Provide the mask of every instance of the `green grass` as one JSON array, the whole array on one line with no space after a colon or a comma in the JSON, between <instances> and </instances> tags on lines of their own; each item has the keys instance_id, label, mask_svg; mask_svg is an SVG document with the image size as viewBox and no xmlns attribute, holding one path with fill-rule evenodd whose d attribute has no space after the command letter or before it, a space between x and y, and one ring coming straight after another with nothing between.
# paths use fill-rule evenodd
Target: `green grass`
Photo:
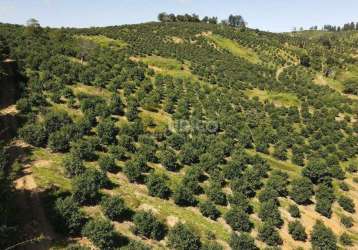
<instances>
[{"instance_id":1,"label":"green grass","mask_svg":"<svg viewBox=\"0 0 358 250\"><path fill-rule=\"evenodd\" d=\"M80 35L75 37L80 40L84 40L92 42L102 47L106 48L119 49L125 47L127 44L123 41L115 39L112 39L102 35L86 36L88 35Z\"/></svg>"},{"instance_id":2,"label":"green grass","mask_svg":"<svg viewBox=\"0 0 358 250\"><path fill-rule=\"evenodd\" d=\"M45 149L40 148L36 148L32 153L31 158L33 161L33 166L32 168L35 181L38 186L42 189L47 189L51 187L51 186L55 186L59 188L63 191L71 191L71 183L70 179L66 178L62 166L62 162L63 156L60 154L56 154L52 153Z\"/></svg>"},{"instance_id":3,"label":"green grass","mask_svg":"<svg viewBox=\"0 0 358 250\"><path fill-rule=\"evenodd\" d=\"M179 61L175 59L171 58L167 58L159 56L149 56L145 57L137 58L135 59L141 61L146 64L154 70L157 74L161 74L166 75L185 80L188 80L196 82L200 82L199 78L191 72L187 65L190 63L182 63Z\"/></svg>"},{"instance_id":4,"label":"green grass","mask_svg":"<svg viewBox=\"0 0 358 250\"><path fill-rule=\"evenodd\" d=\"M162 69L169 70L181 70L183 66L183 64L179 61L175 59L162 57L160 56L148 56L140 59L142 61L146 64L157 67Z\"/></svg>"},{"instance_id":5,"label":"green grass","mask_svg":"<svg viewBox=\"0 0 358 250\"><path fill-rule=\"evenodd\" d=\"M322 74L318 74L314 80L315 83L319 85L325 85L337 91L338 92L342 92L344 87L343 85L340 81L329 78L324 77Z\"/></svg>"},{"instance_id":6,"label":"green grass","mask_svg":"<svg viewBox=\"0 0 358 250\"><path fill-rule=\"evenodd\" d=\"M109 90L105 89L87 85L78 83L78 84L70 86L76 96L77 95L80 93L83 93L88 95L104 97L104 98L108 98L111 97L112 93Z\"/></svg>"},{"instance_id":7,"label":"green grass","mask_svg":"<svg viewBox=\"0 0 358 250\"><path fill-rule=\"evenodd\" d=\"M147 193L140 188L139 185L128 183L128 181L124 179L120 178L112 177L112 181L120 186L112 191L121 195L129 206L134 209L138 209L139 206L144 204L154 209L158 215L159 219L165 220L168 216L172 216L177 218L181 221L186 223L193 227L204 239L209 232L214 233L217 239L224 240L228 240L230 236L230 232L226 229L224 225L216 221L213 221L204 217L197 211L195 211L191 208L180 207L176 205L170 200L164 200L159 198L148 196Z\"/></svg>"},{"instance_id":8,"label":"green grass","mask_svg":"<svg viewBox=\"0 0 358 250\"><path fill-rule=\"evenodd\" d=\"M301 103L300 102L297 96L291 93L287 93L270 91L262 90L254 88L254 89L249 90L245 91L245 94L249 97L258 97L260 101L267 101L265 100L272 102L277 105L284 106L297 106Z\"/></svg>"},{"instance_id":9,"label":"green grass","mask_svg":"<svg viewBox=\"0 0 358 250\"><path fill-rule=\"evenodd\" d=\"M246 48L234 41L223 37L218 35L212 35L208 36L208 38L213 41L214 41L217 46L228 51L234 55L245 59L251 63L256 64L260 63L261 61L257 54L255 52L248 48Z\"/></svg>"},{"instance_id":10,"label":"green grass","mask_svg":"<svg viewBox=\"0 0 358 250\"><path fill-rule=\"evenodd\" d=\"M257 154L268 162L272 169L276 169L284 171L288 173L291 177L295 177L299 176L301 171L301 167L298 166L287 161L282 161L278 160L273 157L269 155L254 151L255 150L247 150L247 151L250 155L254 155Z\"/></svg>"}]
</instances>

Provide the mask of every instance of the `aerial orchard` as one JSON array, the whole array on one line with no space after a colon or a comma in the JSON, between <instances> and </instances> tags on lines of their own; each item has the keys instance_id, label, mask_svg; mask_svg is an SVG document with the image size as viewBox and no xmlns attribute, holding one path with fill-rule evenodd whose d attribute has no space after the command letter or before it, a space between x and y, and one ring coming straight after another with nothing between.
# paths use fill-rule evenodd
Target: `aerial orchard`
<instances>
[{"instance_id":1,"label":"aerial orchard","mask_svg":"<svg viewBox=\"0 0 358 250\"><path fill-rule=\"evenodd\" d=\"M153 246L168 247L174 249L217 249L229 245L234 249L258 249L257 242L265 246L276 247L287 244L281 233L285 229L294 242L310 241L314 249L337 249L338 236L320 221L309 231L305 228L306 208L313 205L315 216L333 217L335 202L342 208L341 224L346 228L354 227L355 201L349 195L351 184L344 186L343 182L354 176L357 171L358 138L357 133L356 101L328 87L313 83L316 74L342 67L328 57L330 50L325 44L314 43L323 52L319 55L314 54L313 42L302 37L268 33L247 28L241 16L231 16L227 23L219 24L215 18L198 19L196 15L174 15L162 13L159 17L161 23L156 23L83 29L60 29L61 36L53 39L52 29L42 29L24 33L23 27L1 24L0 31L9 47L11 57L19 62L19 67L26 78L26 87L17 105L24 123L18 134L28 144L61 158L62 173L72 187L54 200L52 209L62 231L72 235L86 237L95 246L101 249L148 249ZM260 59L257 63L218 47L212 39L213 34L233 41ZM114 48L91 42L95 35L97 40L105 37L122 42L124 47ZM353 82L346 82L344 92L355 96ZM165 68L160 62L166 59L176 63L171 69ZM349 236L341 235L339 241L349 245ZM249 93L265 93L265 100ZM176 223L168 223L168 216L175 216ZM123 234L123 225L132 227ZM301 50L290 48L302 44ZM180 126L184 120L189 128ZM89 212L94 209L96 216Z\"/></svg>"}]
</instances>

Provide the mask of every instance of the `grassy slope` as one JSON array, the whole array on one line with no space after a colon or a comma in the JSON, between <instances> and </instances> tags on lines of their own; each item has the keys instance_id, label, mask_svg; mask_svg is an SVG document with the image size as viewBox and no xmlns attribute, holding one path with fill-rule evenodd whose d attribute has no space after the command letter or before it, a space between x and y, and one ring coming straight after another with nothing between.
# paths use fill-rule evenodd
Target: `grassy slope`
<instances>
[{"instance_id":1,"label":"grassy slope","mask_svg":"<svg viewBox=\"0 0 358 250\"><path fill-rule=\"evenodd\" d=\"M258 97L260 101L264 101L267 100L274 103L275 104L281 106L298 106L300 102L299 101L298 97L291 93L275 92L257 89L255 89L257 88L245 91L245 94L250 97Z\"/></svg>"},{"instance_id":2,"label":"grassy slope","mask_svg":"<svg viewBox=\"0 0 358 250\"><path fill-rule=\"evenodd\" d=\"M217 222L204 218L197 209L191 208L182 208L177 206L170 200L164 200L148 196L146 186L129 183L126 177L120 174L110 176L114 183L118 184L118 187L111 191L111 194L121 194L128 205L134 209L143 209L143 207L148 207L154 210L162 220L166 220L170 225L170 221L176 219L184 221L190 224L205 238L208 232L213 232L218 239L225 240L229 239L230 231L227 226L221 220ZM46 189L52 185L58 186L64 190L71 190L70 180L65 177L61 164L62 154L54 154L44 149L37 149L33 152L32 159L34 162L34 173L35 179L39 186ZM182 63L174 59L160 57L158 56L143 57L138 59L149 65L159 74L165 74L184 79L198 80L198 77L192 74L188 68L187 63ZM251 97L257 96L261 101L268 100L278 105L289 106L297 106L299 103L297 96L287 93L275 93L254 89L246 92L247 95ZM209 36L220 47L227 50L233 54L244 58L253 63L258 63L261 61L254 52L241 46L235 42L218 36ZM291 177L295 177L299 176L301 168L289 162L279 161L268 155L258 154L269 162L273 169L280 169L288 173ZM158 124L166 125L171 122L171 117L167 114L163 112L152 112L141 110L140 117L150 117ZM102 90L95 87L78 84L72 87L75 93L83 92L89 94L110 97L110 92L106 90ZM300 207L303 214L302 222L310 229L312 224L316 218L322 218L314 211L314 207ZM173 187L181 180L181 174L169 173L159 164L151 164L152 168L161 173L166 173L169 177L170 186ZM282 237L286 237L285 242L284 249L291 249L298 246L307 246L307 244L302 244L287 238L287 228L285 227L280 230ZM87 39L98 43L102 46L112 46L113 40L102 36L96 37L81 37L81 39ZM349 176L349 183L352 187L352 198L357 196L358 185L351 181L351 176ZM60 109L65 109L74 116L80 115L75 110L67 108L65 105L56 105L55 108ZM87 212L95 216L100 213L98 207L86 208ZM130 234L130 230L124 224L116 225L119 231ZM339 224L339 220L336 217L332 220L335 225L337 232L341 232L344 228ZM288 199L282 199L282 204L286 205L293 202ZM290 218L286 216L287 212L281 211L285 220L289 222ZM345 212L335 207L335 211L338 215ZM349 231L358 239L357 232L353 229ZM336 88L339 90L338 82L333 82L330 84L337 84ZM249 150L250 154L257 153ZM344 76L341 76L340 81L342 81ZM118 43L116 46L124 46ZM258 203L253 202L256 207ZM255 220L256 225L259 220ZM358 205L358 197L356 201ZM331 226L332 222L328 222ZM330 221L323 218L325 221Z\"/></svg>"},{"instance_id":3,"label":"grassy slope","mask_svg":"<svg viewBox=\"0 0 358 250\"><path fill-rule=\"evenodd\" d=\"M82 40L89 41L94 43L102 47L107 48L122 48L126 46L127 44L124 42L120 40L118 40L112 39L102 35L93 36L89 36L81 35L80 36L76 36L77 39Z\"/></svg>"},{"instance_id":4,"label":"grassy slope","mask_svg":"<svg viewBox=\"0 0 358 250\"><path fill-rule=\"evenodd\" d=\"M257 54L255 52L248 48L246 48L242 46L236 42L218 35L209 35L208 38L213 41L221 48L227 50L234 55L245 59L254 64L260 63L261 61Z\"/></svg>"}]
</instances>

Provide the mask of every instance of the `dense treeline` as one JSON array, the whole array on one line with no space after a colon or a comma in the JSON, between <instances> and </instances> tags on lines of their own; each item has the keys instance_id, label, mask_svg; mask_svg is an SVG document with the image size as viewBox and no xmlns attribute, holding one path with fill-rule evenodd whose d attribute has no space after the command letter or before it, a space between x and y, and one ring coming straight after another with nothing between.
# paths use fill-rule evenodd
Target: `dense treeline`
<instances>
[{"instance_id":1,"label":"dense treeline","mask_svg":"<svg viewBox=\"0 0 358 250\"><path fill-rule=\"evenodd\" d=\"M345 31L349 31L358 30L358 21L357 23L353 22L349 22L351 23L347 23L342 26L326 25L323 26L323 30L327 31L336 32Z\"/></svg>"},{"instance_id":2,"label":"dense treeline","mask_svg":"<svg viewBox=\"0 0 358 250\"><path fill-rule=\"evenodd\" d=\"M211 24L218 24L218 18L216 17L210 17L206 16L201 19L200 18L197 14L186 14L182 15L168 14L164 12L163 12L158 15L158 20L161 22L197 22L195 23L199 22ZM223 20L222 19L221 24L229 25L235 27L240 27L245 28L247 24L242 16L238 15L230 15L228 19L227 20Z\"/></svg>"}]
</instances>

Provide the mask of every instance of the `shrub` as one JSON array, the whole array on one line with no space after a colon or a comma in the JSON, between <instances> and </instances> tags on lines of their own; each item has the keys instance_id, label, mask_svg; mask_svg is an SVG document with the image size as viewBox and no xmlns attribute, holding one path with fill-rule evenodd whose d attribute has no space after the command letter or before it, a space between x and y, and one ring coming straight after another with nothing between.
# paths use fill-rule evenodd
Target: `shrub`
<instances>
[{"instance_id":1,"label":"shrub","mask_svg":"<svg viewBox=\"0 0 358 250\"><path fill-rule=\"evenodd\" d=\"M238 235L234 233L231 236L229 243L229 244L232 249L233 250L256 250L260 249L255 245L255 242L253 238L247 233L242 233L239 235Z\"/></svg>"},{"instance_id":2,"label":"shrub","mask_svg":"<svg viewBox=\"0 0 358 250\"><path fill-rule=\"evenodd\" d=\"M71 151L70 149L71 154L78 156L80 159L85 160L91 161L96 159L96 155L95 153L96 149L96 145L91 141L90 140L80 139L71 145Z\"/></svg>"},{"instance_id":3,"label":"shrub","mask_svg":"<svg viewBox=\"0 0 358 250\"><path fill-rule=\"evenodd\" d=\"M353 218L348 216L345 216L343 215L340 220L341 224L342 224L347 228L351 228L353 225Z\"/></svg>"},{"instance_id":4,"label":"shrub","mask_svg":"<svg viewBox=\"0 0 358 250\"><path fill-rule=\"evenodd\" d=\"M105 180L101 179L102 175L97 171L93 170L87 170L82 174L80 175L75 177L72 181L72 189L74 200L81 204L94 203L99 197L99 189L104 185L103 181Z\"/></svg>"},{"instance_id":5,"label":"shrub","mask_svg":"<svg viewBox=\"0 0 358 250\"><path fill-rule=\"evenodd\" d=\"M344 233L340 236L339 241L343 244L341 245L347 246L351 246L353 245L353 241L350 235L346 233Z\"/></svg>"},{"instance_id":6,"label":"shrub","mask_svg":"<svg viewBox=\"0 0 358 250\"><path fill-rule=\"evenodd\" d=\"M220 184L219 184L215 182L214 183L210 183L212 184L207 188L206 193L209 199L214 202L214 203L219 205L223 205L223 206L227 204L227 200L226 195L222 190Z\"/></svg>"},{"instance_id":7,"label":"shrub","mask_svg":"<svg viewBox=\"0 0 358 250\"><path fill-rule=\"evenodd\" d=\"M133 220L133 221L135 225L135 233L146 237L151 239L160 240L164 238L166 232L166 228L164 224L157 220L157 218L150 212L139 212L134 215Z\"/></svg>"},{"instance_id":8,"label":"shrub","mask_svg":"<svg viewBox=\"0 0 358 250\"><path fill-rule=\"evenodd\" d=\"M350 198L345 196L341 196L338 200L339 205L346 211L350 213L355 213L355 208L354 201Z\"/></svg>"},{"instance_id":9,"label":"shrub","mask_svg":"<svg viewBox=\"0 0 358 250\"><path fill-rule=\"evenodd\" d=\"M101 207L103 211L104 214L111 220L113 220L120 221L129 217L131 213L130 209L126 206L122 198L118 196L114 196L112 197L104 197L101 202Z\"/></svg>"},{"instance_id":10,"label":"shrub","mask_svg":"<svg viewBox=\"0 0 358 250\"><path fill-rule=\"evenodd\" d=\"M71 197L67 197L65 198L58 198L55 203L54 208L55 215L56 219L56 228L60 229L62 232L72 234L70 235L75 235L81 232L81 230L86 221L86 218L83 212L81 212L80 208L77 202Z\"/></svg>"},{"instance_id":11,"label":"shrub","mask_svg":"<svg viewBox=\"0 0 358 250\"><path fill-rule=\"evenodd\" d=\"M311 240L312 248L315 249L335 250L339 249L337 247L337 241L336 237L330 228L327 228L321 221L317 221L313 228L312 232L311 233Z\"/></svg>"},{"instance_id":12,"label":"shrub","mask_svg":"<svg viewBox=\"0 0 358 250\"><path fill-rule=\"evenodd\" d=\"M200 239L189 227L181 223L178 223L169 231L168 236L168 245L171 249L178 250L198 250L201 248L201 244Z\"/></svg>"},{"instance_id":13,"label":"shrub","mask_svg":"<svg viewBox=\"0 0 358 250\"><path fill-rule=\"evenodd\" d=\"M123 171L125 175L126 175L130 182L141 182L143 178L142 173L146 171L147 169L147 167L145 163L144 163L139 159L131 160L126 162Z\"/></svg>"},{"instance_id":14,"label":"shrub","mask_svg":"<svg viewBox=\"0 0 358 250\"><path fill-rule=\"evenodd\" d=\"M168 187L166 183L167 179L166 177L159 175L152 173L154 174L149 175L149 176L146 182L147 187L150 195L156 197L163 198L161 199L166 199L171 195L171 191L169 187Z\"/></svg>"},{"instance_id":15,"label":"shrub","mask_svg":"<svg viewBox=\"0 0 358 250\"><path fill-rule=\"evenodd\" d=\"M147 246L143 243L139 241L131 240L127 246L120 248L120 250L149 250L152 249L148 246Z\"/></svg>"},{"instance_id":16,"label":"shrub","mask_svg":"<svg viewBox=\"0 0 358 250\"><path fill-rule=\"evenodd\" d=\"M181 149L179 156L179 159L182 164L187 165L191 165L198 162L198 154L195 149L191 144L185 144Z\"/></svg>"},{"instance_id":17,"label":"shrub","mask_svg":"<svg viewBox=\"0 0 358 250\"><path fill-rule=\"evenodd\" d=\"M203 246L202 246L201 250L223 250L224 248L219 244L215 242L211 242L207 244Z\"/></svg>"},{"instance_id":18,"label":"shrub","mask_svg":"<svg viewBox=\"0 0 358 250\"><path fill-rule=\"evenodd\" d=\"M251 207L250 201L245 195L239 192L232 192L234 193L230 196L229 197L229 201L231 206L235 206L241 209L247 213L251 213L253 210L252 205Z\"/></svg>"},{"instance_id":19,"label":"shrub","mask_svg":"<svg viewBox=\"0 0 358 250\"><path fill-rule=\"evenodd\" d=\"M253 227L253 223L250 220L249 215L240 209L239 209L235 207L233 208L232 208L225 214L224 218L228 225L230 225L233 230L243 232L250 232Z\"/></svg>"},{"instance_id":20,"label":"shrub","mask_svg":"<svg viewBox=\"0 0 358 250\"><path fill-rule=\"evenodd\" d=\"M115 162L115 158L111 155L104 155L99 158L98 163L102 171L107 172L112 172L112 173L117 171L118 169L118 168Z\"/></svg>"},{"instance_id":21,"label":"shrub","mask_svg":"<svg viewBox=\"0 0 358 250\"><path fill-rule=\"evenodd\" d=\"M290 234L291 234L293 239L299 241L305 241L307 239L307 235L303 226L299 221L293 221L295 222L290 222L288 225L288 230Z\"/></svg>"},{"instance_id":22,"label":"shrub","mask_svg":"<svg viewBox=\"0 0 358 250\"><path fill-rule=\"evenodd\" d=\"M261 203L264 202L272 200L278 201L279 193L274 189L270 187L266 187L259 193L258 198Z\"/></svg>"},{"instance_id":23,"label":"shrub","mask_svg":"<svg viewBox=\"0 0 358 250\"><path fill-rule=\"evenodd\" d=\"M356 173L358 170L358 166L353 164L349 164L348 168L347 166L347 171L351 173Z\"/></svg>"},{"instance_id":24,"label":"shrub","mask_svg":"<svg viewBox=\"0 0 358 250\"><path fill-rule=\"evenodd\" d=\"M213 220L215 220L220 216L220 212L215 206L212 202L208 201L204 201L199 204L200 213L201 212L203 216L207 217Z\"/></svg>"},{"instance_id":25,"label":"shrub","mask_svg":"<svg viewBox=\"0 0 358 250\"><path fill-rule=\"evenodd\" d=\"M44 128L39 124L27 124L19 130L19 136L26 142L34 146L39 147L46 145L47 138L47 134Z\"/></svg>"},{"instance_id":26,"label":"shrub","mask_svg":"<svg viewBox=\"0 0 358 250\"><path fill-rule=\"evenodd\" d=\"M296 179L292 181L291 186L290 196L296 203L301 204L305 204L310 201L311 198L313 194L313 185L311 181L307 178L303 177L303 178Z\"/></svg>"},{"instance_id":27,"label":"shrub","mask_svg":"<svg viewBox=\"0 0 358 250\"><path fill-rule=\"evenodd\" d=\"M283 221L282 219L276 202L272 200L266 202L264 202L260 204L260 207L258 215L261 219L262 221L271 223L273 225L277 227L281 227L283 225Z\"/></svg>"},{"instance_id":28,"label":"shrub","mask_svg":"<svg viewBox=\"0 0 358 250\"><path fill-rule=\"evenodd\" d=\"M296 218L300 218L301 216L300 211L298 207L299 206L294 205L290 205L288 211L292 217Z\"/></svg>"},{"instance_id":29,"label":"shrub","mask_svg":"<svg viewBox=\"0 0 358 250\"><path fill-rule=\"evenodd\" d=\"M174 193L173 196L174 201L177 205L182 206L194 206L197 204L197 200L196 200L193 192L187 187L181 184Z\"/></svg>"},{"instance_id":30,"label":"shrub","mask_svg":"<svg viewBox=\"0 0 358 250\"><path fill-rule=\"evenodd\" d=\"M266 243L267 245L272 246L282 245L283 242L278 232L274 226L269 223L263 223L259 229L259 236L258 234L259 239Z\"/></svg>"},{"instance_id":31,"label":"shrub","mask_svg":"<svg viewBox=\"0 0 358 250\"><path fill-rule=\"evenodd\" d=\"M177 163L177 159L176 155L174 151L169 149L165 149L167 150L158 151L158 158L160 162L164 167L170 171L177 171L179 168L179 164Z\"/></svg>"},{"instance_id":32,"label":"shrub","mask_svg":"<svg viewBox=\"0 0 358 250\"><path fill-rule=\"evenodd\" d=\"M339 185L340 189L344 191L349 191L349 188L348 184L344 182L340 182Z\"/></svg>"},{"instance_id":33,"label":"shrub","mask_svg":"<svg viewBox=\"0 0 358 250\"><path fill-rule=\"evenodd\" d=\"M50 134L56 131L57 131L66 125L71 124L72 122L72 120L67 113L63 111L59 112L58 111L56 112L52 111L45 114L44 121L44 127L47 134Z\"/></svg>"},{"instance_id":34,"label":"shrub","mask_svg":"<svg viewBox=\"0 0 358 250\"><path fill-rule=\"evenodd\" d=\"M332 203L329 199L325 199L326 198L322 199L317 199L316 203L315 210L316 211L326 217L329 218L331 217L332 213L331 206L332 208Z\"/></svg>"},{"instance_id":35,"label":"shrub","mask_svg":"<svg viewBox=\"0 0 358 250\"><path fill-rule=\"evenodd\" d=\"M70 154L70 155L64 158L63 163L67 176L72 177L77 176L84 173L85 171L85 167L81 159L76 155Z\"/></svg>"},{"instance_id":36,"label":"shrub","mask_svg":"<svg viewBox=\"0 0 358 250\"><path fill-rule=\"evenodd\" d=\"M90 241L91 240L94 245L101 249L106 250L114 249L116 245L116 240L118 236L114 230L114 228L110 221L102 219L96 219L88 222L84 227L82 231L83 236L87 237Z\"/></svg>"},{"instance_id":37,"label":"shrub","mask_svg":"<svg viewBox=\"0 0 358 250\"><path fill-rule=\"evenodd\" d=\"M66 126L57 131L56 131L49 135L48 141L48 145L50 149L54 152L66 152L68 151L70 147L70 143L72 135L72 129L67 126Z\"/></svg>"},{"instance_id":38,"label":"shrub","mask_svg":"<svg viewBox=\"0 0 358 250\"><path fill-rule=\"evenodd\" d=\"M175 149L176 150L180 150L182 146L185 142L185 137L179 134L173 133L175 134L170 135L167 139L167 141L171 147Z\"/></svg>"},{"instance_id":39,"label":"shrub","mask_svg":"<svg viewBox=\"0 0 358 250\"><path fill-rule=\"evenodd\" d=\"M304 176L310 179L314 183L319 183L323 181L328 177L330 177L329 168L324 160L320 159L313 159L308 162L306 167L304 168L302 172L303 176Z\"/></svg>"},{"instance_id":40,"label":"shrub","mask_svg":"<svg viewBox=\"0 0 358 250\"><path fill-rule=\"evenodd\" d=\"M127 152L126 148L125 148L121 146L115 145L113 145L109 147L109 151L111 155L112 154L117 160L125 160L127 157L126 152L127 154Z\"/></svg>"},{"instance_id":41,"label":"shrub","mask_svg":"<svg viewBox=\"0 0 358 250\"><path fill-rule=\"evenodd\" d=\"M32 109L30 100L27 98L23 98L19 99L16 103L16 109L20 111L22 113L27 113L31 112L31 108Z\"/></svg>"},{"instance_id":42,"label":"shrub","mask_svg":"<svg viewBox=\"0 0 358 250\"><path fill-rule=\"evenodd\" d=\"M114 121L113 121L109 118L108 118L104 120L97 125L97 133L101 143L107 145L114 144L116 141L116 136L118 132L118 130L115 125Z\"/></svg>"},{"instance_id":43,"label":"shrub","mask_svg":"<svg viewBox=\"0 0 358 250\"><path fill-rule=\"evenodd\" d=\"M68 246L64 249L67 250L92 250L88 247L77 244L73 244Z\"/></svg>"}]
</instances>

